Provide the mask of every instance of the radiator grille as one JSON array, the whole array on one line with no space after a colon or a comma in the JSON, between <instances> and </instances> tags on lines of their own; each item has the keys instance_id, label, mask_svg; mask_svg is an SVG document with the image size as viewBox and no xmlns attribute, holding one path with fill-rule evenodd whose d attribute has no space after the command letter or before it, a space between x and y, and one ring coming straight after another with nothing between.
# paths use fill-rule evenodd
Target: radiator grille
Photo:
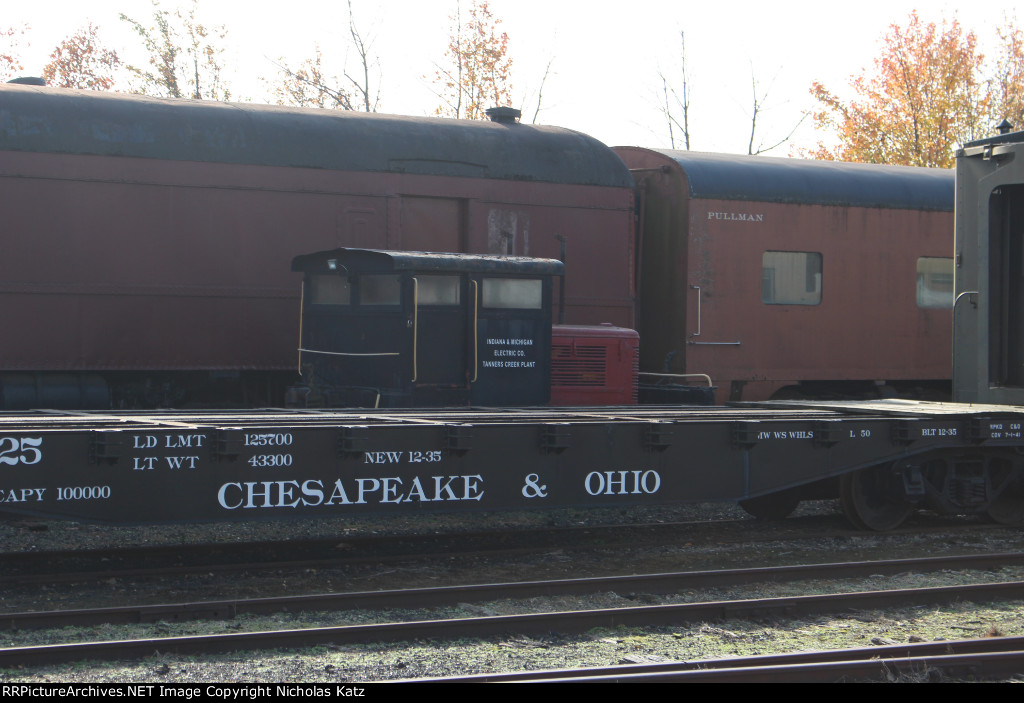
<instances>
[{"instance_id":1,"label":"radiator grille","mask_svg":"<svg viewBox=\"0 0 1024 703\"><path fill-rule=\"evenodd\" d=\"M590 387L602 387L606 384L607 368L607 346L554 344L552 358L552 385L557 386Z\"/></svg>"}]
</instances>

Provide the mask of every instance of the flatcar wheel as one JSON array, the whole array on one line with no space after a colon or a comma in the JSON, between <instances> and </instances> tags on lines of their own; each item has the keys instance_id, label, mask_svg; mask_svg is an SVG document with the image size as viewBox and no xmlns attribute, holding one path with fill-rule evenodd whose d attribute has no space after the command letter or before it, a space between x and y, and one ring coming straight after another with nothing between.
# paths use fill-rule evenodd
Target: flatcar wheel
<instances>
[{"instance_id":1,"label":"flatcar wheel","mask_svg":"<svg viewBox=\"0 0 1024 703\"><path fill-rule=\"evenodd\" d=\"M875 467L849 473L842 476L840 484L840 495L843 511L849 521L860 530L884 531L894 529L900 525L914 508L911 504L906 503L895 489L892 482L899 479L886 467Z\"/></svg>"},{"instance_id":2,"label":"flatcar wheel","mask_svg":"<svg viewBox=\"0 0 1024 703\"><path fill-rule=\"evenodd\" d=\"M1024 478L1018 476L1004 489L992 504L987 511L988 517L994 522L1005 525L1024 525Z\"/></svg>"},{"instance_id":3,"label":"flatcar wheel","mask_svg":"<svg viewBox=\"0 0 1024 703\"><path fill-rule=\"evenodd\" d=\"M798 506L800 502L799 494L795 491L789 490L739 501L740 507L755 518L766 521L780 520L789 516Z\"/></svg>"}]
</instances>

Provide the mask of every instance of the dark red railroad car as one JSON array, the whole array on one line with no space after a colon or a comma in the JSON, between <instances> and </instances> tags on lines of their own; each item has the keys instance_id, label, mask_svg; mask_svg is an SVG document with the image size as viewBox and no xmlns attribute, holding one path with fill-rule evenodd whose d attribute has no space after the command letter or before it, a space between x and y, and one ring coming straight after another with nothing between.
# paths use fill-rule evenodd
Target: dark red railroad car
<instances>
[{"instance_id":1,"label":"dark red railroad car","mask_svg":"<svg viewBox=\"0 0 1024 703\"><path fill-rule=\"evenodd\" d=\"M671 354L670 372L708 374L719 389L717 400L759 400L772 397L948 394L953 280L953 225L954 181L953 171L619 147L614 149L634 173L641 205L638 326L641 337L641 371L659 372Z\"/></svg>"},{"instance_id":2,"label":"dark red railroad car","mask_svg":"<svg viewBox=\"0 0 1024 703\"><path fill-rule=\"evenodd\" d=\"M500 110L496 121L478 122L162 99L7 85L0 87L0 209L3 219L3 254L0 258L0 408L281 403L283 378L296 367L300 278L287 265L296 253L344 247L482 253L558 258L564 241L572 272L566 280L566 322L634 327L634 190L629 172L613 152L592 138L569 130L520 124Z\"/></svg>"}]
</instances>

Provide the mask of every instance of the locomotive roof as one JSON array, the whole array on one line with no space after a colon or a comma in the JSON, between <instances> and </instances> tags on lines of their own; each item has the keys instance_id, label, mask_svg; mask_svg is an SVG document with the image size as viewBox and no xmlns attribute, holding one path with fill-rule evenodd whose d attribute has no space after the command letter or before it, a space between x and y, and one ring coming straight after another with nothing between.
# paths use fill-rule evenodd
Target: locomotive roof
<instances>
[{"instance_id":1,"label":"locomotive roof","mask_svg":"<svg viewBox=\"0 0 1024 703\"><path fill-rule=\"evenodd\" d=\"M926 168L808 160L654 149L650 150L676 162L686 175L691 197L699 198L906 209L952 211L954 206L954 171L950 169Z\"/></svg>"},{"instance_id":2,"label":"locomotive roof","mask_svg":"<svg viewBox=\"0 0 1024 703\"><path fill-rule=\"evenodd\" d=\"M384 273L397 271L440 272L458 273L463 272L534 275L563 275L565 265L559 260L508 256L494 256L488 255L340 248L294 257L291 270L305 272L329 272L328 261L333 259L346 268L364 273Z\"/></svg>"},{"instance_id":3,"label":"locomotive roof","mask_svg":"<svg viewBox=\"0 0 1024 703\"><path fill-rule=\"evenodd\" d=\"M964 149L967 149L979 146L1001 144L1006 144L1024 142L1024 131L1015 131L995 135L985 138L978 139L964 144Z\"/></svg>"},{"instance_id":4,"label":"locomotive roof","mask_svg":"<svg viewBox=\"0 0 1024 703\"><path fill-rule=\"evenodd\" d=\"M632 188L633 182L627 169L609 148L589 136L563 128L499 122L371 114L349 111L157 98L6 84L0 86L0 150L121 156L190 161L500 179Z\"/></svg>"}]
</instances>

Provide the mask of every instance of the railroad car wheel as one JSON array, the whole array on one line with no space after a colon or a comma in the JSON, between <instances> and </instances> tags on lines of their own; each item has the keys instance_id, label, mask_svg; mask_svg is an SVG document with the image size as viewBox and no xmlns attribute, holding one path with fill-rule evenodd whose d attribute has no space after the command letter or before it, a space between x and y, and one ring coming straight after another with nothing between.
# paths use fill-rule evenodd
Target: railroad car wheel
<instances>
[{"instance_id":1,"label":"railroad car wheel","mask_svg":"<svg viewBox=\"0 0 1024 703\"><path fill-rule=\"evenodd\" d=\"M842 475L840 485L840 495L843 511L849 521L860 530L884 531L894 529L899 526L914 508L902 499L900 487L893 484L900 479L886 467L873 467Z\"/></svg>"},{"instance_id":2,"label":"railroad car wheel","mask_svg":"<svg viewBox=\"0 0 1024 703\"><path fill-rule=\"evenodd\" d=\"M994 522L1005 525L1024 525L1024 479L1017 477L999 495L987 511L987 516Z\"/></svg>"},{"instance_id":3,"label":"railroad car wheel","mask_svg":"<svg viewBox=\"0 0 1024 703\"><path fill-rule=\"evenodd\" d=\"M798 492L789 490L739 501L740 507L755 518L766 521L778 520L786 518L798 507L800 500Z\"/></svg>"}]
</instances>

